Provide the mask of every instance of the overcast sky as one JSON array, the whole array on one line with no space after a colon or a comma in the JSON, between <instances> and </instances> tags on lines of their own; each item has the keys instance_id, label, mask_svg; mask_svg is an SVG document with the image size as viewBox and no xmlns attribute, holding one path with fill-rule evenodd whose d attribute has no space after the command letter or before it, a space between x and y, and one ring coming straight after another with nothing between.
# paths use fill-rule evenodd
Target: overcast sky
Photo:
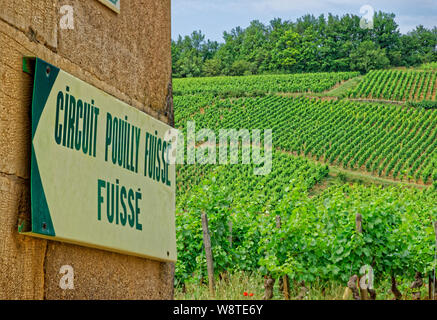
<instances>
[{"instance_id":1,"label":"overcast sky","mask_svg":"<svg viewBox=\"0 0 437 320\"><path fill-rule=\"evenodd\" d=\"M222 41L223 30L229 31L236 26L247 27L251 20L259 20L265 24L277 16L285 20L293 20L307 13L315 15L331 13L335 15L342 15L346 13L351 13L362 16L359 9L365 5L370 5L377 11L395 13L397 22L402 33L410 31L417 25L421 24L429 28L437 25L437 0L316 0L198 0L172 0L172 36L174 40L179 35L190 35L193 30L202 30L208 39Z\"/></svg>"}]
</instances>

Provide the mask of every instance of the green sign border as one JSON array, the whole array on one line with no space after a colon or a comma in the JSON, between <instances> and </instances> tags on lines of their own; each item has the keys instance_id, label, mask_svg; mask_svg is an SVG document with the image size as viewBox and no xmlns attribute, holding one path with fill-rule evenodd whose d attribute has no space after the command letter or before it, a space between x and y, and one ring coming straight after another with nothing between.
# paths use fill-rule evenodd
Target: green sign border
<instances>
[{"instance_id":1,"label":"green sign border","mask_svg":"<svg viewBox=\"0 0 437 320\"><path fill-rule=\"evenodd\" d=\"M31 196L32 232L52 237L56 236L42 183L34 148L33 141L38 124L48 98L59 73L60 69L38 58L23 57L23 71L28 72L33 72L29 69L34 66L34 80L32 106L32 135L31 168Z\"/></svg>"},{"instance_id":2,"label":"green sign border","mask_svg":"<svg viewBox=\"0 0 437 320\"><path fill-rule=\"evenodd\" d=\"M31 216L31 220L20 218L18 222L18 232L21 234L49 240L53 240L88 247L146 258L153 260L167 262L176 262L177 256L168 259L163 256L150 255L119 248L111 247L94 243L90 243L70 238L65 238L60 234L56 234L41 177L34 143L39 123L53 88L62 71L58 68L36 57L23 57L23 71L33 76L33 91L31 117L32 140L31 145Z\"/></svg>"}]
</instances>

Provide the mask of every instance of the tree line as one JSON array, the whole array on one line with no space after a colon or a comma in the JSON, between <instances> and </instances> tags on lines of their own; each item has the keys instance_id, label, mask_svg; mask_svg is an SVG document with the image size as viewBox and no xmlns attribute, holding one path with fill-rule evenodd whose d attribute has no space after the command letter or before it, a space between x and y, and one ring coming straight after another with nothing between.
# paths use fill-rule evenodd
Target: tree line
<instances>
[{"instance_id":1,"label":"tree line","mask_svg":"<svg viewBox=\"0 0 437 320\"><path fill-rule=\"evenodd\" d=\"M361 16L350 14L339 16L330 14L317 17L309 14L299 18L294 22L276 18L266 25L257 20L252 21L247 28L236 27L229 32L223 32L223 43L207 40L200 30L172 41L172 64L174 77L189 77L231 75L244 75L278 73L358 71L364 73L374 69L393 67L409 67L437 61L437 27L428 29L421 25L406 34L401 34L393 13L376 12L373 21L373 29L364 29L360 27Z\"/></svg>"}]
</instances>

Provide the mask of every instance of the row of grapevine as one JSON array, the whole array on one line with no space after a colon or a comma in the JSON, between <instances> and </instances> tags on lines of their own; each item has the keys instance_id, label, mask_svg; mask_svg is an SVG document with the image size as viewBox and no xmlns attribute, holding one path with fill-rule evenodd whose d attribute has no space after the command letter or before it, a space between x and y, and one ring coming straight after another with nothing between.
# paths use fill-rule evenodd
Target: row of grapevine
<instances>
[{"instance_id":1,"label":"row of grapevine","mask_svg":"<svg viewBox=\"0 0 437 320\"><path fill-rule=\"evenodd\" d=\"M315 165L306 159L297 157L281 152L273 151L272 160L272 171L267 175L253 175L253 165L239 164L221 166L208 164L178 165L176 174L178 195L178 201L182 200L184 195L203 180L208 177L215 168L220 167L226 168L228 177L244 174L247 178L247 183L240 185L241 189L234 189L234 194L238 195L239 199L244 198L254 190L265 187L264 194L274 202L279 200L283 189L287 187L292 177L299 177L302 185L309 189L321 181L327 175L329 170L326 165Z\"/></svg>"},{"instance_id":2,"label":"row of grapevine","mask_svg":"<svg viewBox=\"0 0 437 320\"><path fill-rule=\"evenodd\" d=\"M296 282L331 284L337 282L344 284L365 265L371 265L374 271L377 290L383 280L393 278L410 283L417 272L429 276L434 266L435 240L433 222L437 221L437 194L433 188L415 189L404 187L389 187L335 184L322 191L311 190L328 176L328 163L405 181L415 180L421 183L437 185L437 111L429 102L422 108L350 101L346 100L328 101L311 98L292 98L263 94L296 90L308 90L309 82L286 87L272 82L276 76L254 85L247 77L179 80L175 85L180 95L175 96L176 127L186 135L187 121L195 121L197 131L204 128L212 129L218 138L220 129L273 129L273 164L271 173L265 176L254 176L253 165L178 165L176 216L178 256L175 273L177 284L205 279L207 272L202 232L201 213L208 215L216 276L237 271L259 272L277 279L286 275ZM370 72L355 89L357 96L372 97L401 100L429 99L435 96L435 73L425 73L396 70L392 72L382 71ZM237 85L248 94L221 94ZM362 233L356 231L356 218L362 216ZM307 158L312 158L326 164L321 165ZM277 217L282 225L277 227Z\"/></svg>"},{"instance_id":3,"label":"row of grapevine","mask_svg":"<svg viewBox=\"0 0 437 320\"><path fill-rule=\"evenodd\" d=\"M242 167L230 170L220 167L210 172L210 176L204 179L202 183L196 186L178 203L177 210L178 247L179 257L176 267L176 277L178 285L190 281L198 281L206 277L206 261L202 246L202 228L199 215L204 212L209 216L213 254L216 273L243 271L259 271L277 278L286 275L297 282L304 281L309 284L315 281L325 283L333 281L345 284L352 274L357 274L362 266L371 265L374 271L377 289L381 280L394 276L405 281L411 281L416 273L429 274L433 267L435 241L432 222L437 219L436 194L429 191L418 191L406 188L348 185L331 187L316 197L308 198L307 187L300 184L300 168L288 174L289 182L282 183L276 177L255 183ZM363 233L357 233L355 226L356 213L363 217ZM280 198L268 196L268 192L277 188L281 194ZM276 219L279 215L282 223L280 230L276 226ZM281 171L290 170L284 162Z\"/></svg>"},{"instance_id":4,"label":"row of grapevine","mask_svg":"<svg viewBox=\"0 0 437 320\"><path fill-rule=\"evenodd\" d=\"M217 96L229 96L264 95L270 93L293 92L322 92L328 90L336 84L354 77L359 74L355 72L341 72L337 73L320 73L298 74L272 75L247 76L237 77L221 77L201 78L173 79L174 88L173 92L175 96L201 93L204 94L213 94Z\"/></svg>"},{"instance_id":5,"label":"row of grapevine","mask_svg":"<svg viewBox=\"0 0 437 320\"><path fill-rule=\"evenodd\" d=\"M437 79L437 72L433 71L401 70L375 70L368 73L356 87L349 92L349 97L354 98L363 98L380 99L400 101L418 101L427 100L436 101Z\"/></svg>"},{"instance_id":6,"label":"row of grapevine","mask_svg":"<svg viewBox=\"0 0 437 320\"><path fill-rule=\"evenodd\" d=\"M265 212L274 209L277 203L282 199L289 189L295 186L308 190L328 175L328 166L317 165L306 159L292 156L278 152L273 152L273 170L268 176L254 176L253 171L253 165L234 165L222 166L200 165L179 165L177 172L177 183L183 183L186 187L178 194L176 213L179 260L176 270L176 275L179 280L186 281L191 278L193 273L204 264L197 259L204 258L202 248L202 229L199 215L203 212L207 212L210 220L213 244L221 244L213 247L215 263L227 268L232 258L229 252L228 238L227 226L230 219L236 219L233 230L234 248L238 248L237 257L242 260L246 270L257 268L258 261L257 255L252 255L250 243L251 239L246 239L249 243L239 246L240 237L246 237L246 232L256 220L256 214L251 216L250 211ZM234 210L238 211L242 215L236 215ZM218 266L216 270L221 270Z\"/></svg>"},{"instance_id":7,"label":"row of grapevine","mask_svg":"<svg viewBox=\"0 0 437 320\"><path fill-rule=\"evenodd\" d=\"M342 166L348 169L361 169L380 176L385 176L406 181L415 181L426 184L437 183L437 168L433 160L437 153L437 112L433 109L429 110L371 103L361 103L344 100L336 101L323 101L316 99L270 96L221 100L213 98L202 113L198 112L180 119L176 124L178 128L184 128L186 121L191 120L195 121L197 127L213 129L218 134L220 128L273 129L274 147L293 153L312 157L319 161Z\"/></svg>"}]
</instances>

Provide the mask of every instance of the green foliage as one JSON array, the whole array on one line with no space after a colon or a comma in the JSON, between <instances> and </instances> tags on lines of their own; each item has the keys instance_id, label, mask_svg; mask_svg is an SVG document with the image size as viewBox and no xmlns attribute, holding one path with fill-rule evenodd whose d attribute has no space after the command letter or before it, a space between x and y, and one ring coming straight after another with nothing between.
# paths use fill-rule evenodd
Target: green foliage
<instances>
[{"instance_id":1,"label":"green foliage","mask_svg":"<svg viewBox=\"0 0 437 320\"><path fill-rule=\"evenodd\" d=\"M380 49L374 42L370 41L365 41L360 43L356 50L352 51L350 55L351 63L351 69L359 71L363 73L367 73L371 70L378 69L382 69L388 67L390 64L390 62L386 55L385 49Z\"/></svg>"},{"instance_id":2,"label":"green foliage","mask_svg":"<svg viewBox=\"0 0 437 320\"><path fill-rule=\"evenodd\" d=\"M345 282L364 265L372 265L377 281L395 275L412 279L416 270L426 274L432 271L435 241L432 222L437 220L436 193L391 187L387 188L355 185L333 186L314 198L307 197L308 187L300 183L300 169L287 177L298 177L286 186L273 176L276 188L266 185L260 181L254 184L242 168L230 171L224 168L210 172L210 178L191 190L188 197L178 204L177 219L178 248L179 256L176 272L178 283L196 281L206 276L206 266L202 243L201 212L206 212L209 218L216 275L226 271L230 273L237 271L256 271L276 277L287 275L294 280L310 283L317 280ZM356 232L355 217L359 213L363 218L363 234ZM276 189L282 197L262 194ZM277 217L281 217L281 227L277 228ZM232 246L228 243L231 234L233 239ZM228 226L232 221L232 235ZM248 182L253 188L246 188Z\"/></svg>"},{"instance_id":3,"label":"green foliage","mask_svg":"<svg viewBox=\"0 0 437 320\"><path fill-rule=\"evenodd\" d=\"M341 173L337 173L339 174L337 175L341 182L344 183L347 181L347 177L346 174L339 172Z\"/></svg>"},{"instance_id":4,"label":"green foliage","mask_svg":"<svg viewBox=\"0 0 437 320\"><path fill-rule=\"evenodd\" d=\"M203 66L204 75L208 77L219 76L221 73L221 67L222 69L221 61L218 59L214 58L212 59L206 60Z\"/></svg>"},{"instance_id":5,"label":"green foliage","mask_svg":"<svg viewBox=\"0 0 437 320\"><path fill-rule=\"evenodd\" d=\"M267 218L268 223L261 226L264 240L260 248L261 259L260 263L266 271L278 277L287 274L293 279L310 282L316 279L341 281L346 282L351 274L357 274L363 265L371 265L378 280L392 275L401 275L412 279L416 270L427 274L432 270L435 241L432 222L436 219L435 195L428 197L420 192L396 188L367 187L354 185L329 188L315 199L309 199L300 191L295 191L283 198L274 214L281 216L282 224L281 229L275 228L274 218ZM363 218L363 234L356 232L355 219L358 212Z\"/></svg>"},{"instance_id":6,"label":"green foliage","mask_svg":"<svg viewBox=\"0 0 437 320\"><path fill-rule=\"evenodd\" d=\"M300 35L292 30L287 30L283 36L279 38L275 48L272 52L272 56L273 60L281 67L286 70L290 70L297 62L298 56L300 52L298 48L300 44Z\"/></svg>"},{"instance_id":7,"label":"green foliage","mask_svg":"<svg viewBox=\"0 0 437 320\"><path fill-rule=\"evenodd\" d=\"M298 74L276 75L249 76L237 77L189 78L191 79L174 79L173 83L175 96L198 94L210 94L223 97L259 96L271 93L292 92L322 92L329 89L338 83L353 78L359 74L355 72L340 72L338 73L320 73ZM250 67L244 62L238 62L236 69L236 73L243 73L249 70L250 72Z\"/></svg>"},{"instance_id":8,"label":"green foliage","mask_svg":"<svg viewBox=\"0 0 437 320\"><path fill-rule=\"evenodd\" d=\"M330 101L323 101L316 99L273 96L249 97L223 100L216 98L202 103L201 106L208 105L202 113L187 113L176 122L176 127L183 127L186 120L194 120L199 127L214 129L217 135L221 128L273 129L273 144L282 150L314 158L333 165L340 165L346 169L363 170L375 175L389 177L405 181L413 180L425 184L433 184L433 155L437 150L437 115L435 109L412 108L404 106L353 102L344 100ZM204 85L220 92L220 84L227 80L227 86L232 87L233 79L217 79L217 87L213 86L209 79ZM186 91L191 92L191 87L201 89L202 85L193 85L202 79L187 79ZM191 96L175 97L176 106L185 101L194 101Z\"/></svg>"},{"instance_id":9,"label":"green foliage","mask_svg":"<svg viewBox=\"0 0 437 320\"><path fill-rule=\"evenodd\" d=\"M429 63L425 63L420 66L419 69L427 71L437 71L437 62L431 62Z\"/></svg>"},{"instance_id":10,"label":"green foliage","mask_svg":"<svg viewBox=\"0 0 437 320\"><path fill-rule=\"evenodd\" d=\"M236 76L251 75L254 69L253 65L249 62L245 60L236 60L238 61L234 61L230 69L230 75Z\"/></svg>"},{"instance_id":11,"label":"green foliage","mask_svg":"<svg viewBox=\"0 0 437 320\"><path fill-rule=\"evenodd\" d=\"M212 75L217 75L215 74L210 74L211 71L217 72L216 66L212 66L210 61L205 67L205 62L212 59L219 46L217 42L205 41L205 35L203 35L201 31L195 31L189 36L185 36L183 39L180 35L177 41L172 41L171 47L172 51L172 59L173 75L176 77L194 77L207 74Z\"/></svg>"},{"instance_id":12,"label":"green foliage","mask_svg":"<svg viewBox=\"0 0 437 320\"><path fill-rule=\"evenodd\" d=\"M429 71L405 70L379 70L377 71L372 71L367 74L356 88L350 91L349 96L353 98L367 98L382 99L400 101L411 101L436 100L435 92L437 87L437 72Z\"/></svg>"},{"instance_id":13,"label":"green foliage","mask_svg":"<svg viewBox=\"0 0 437 320\"><path fill-rule=\"evenodd\" d=\"M173 72L175 77L257 74L277 73L326 72L351 71L356 70L364 72L377 68L404 66L416 66L437 61L437 54L435 48L437 44L437 29L430 30L420 26L405 35L400 34L394 14L377 12L374 17L374 29L361 29L359 15L347 14L340 17L331 14L318 16L306 15L294 21L284 21L278 18L273 19L268 25L254 19L246 29L239 27L223 32L223 43L207 41L201 32L194 32L189 36L172 41Z\"/></svg>"},{"instance_id":14,"label":"green foliage","mask_svg":"<svg viewBox=\"0 0 437 320\"><path fill-rule=\"evenodd\" d=\"M282 75L175 80L175 126L183 131L188 120L196 120L196 127L212 129L216 132L228 128L273 129L273 171L267 176L254 176L253 165L214 166L210 165L178 165L177 170L177 194L176 213L178 260L176 267L176 285L193 282L198 283L206 278L206 266L200 214L204 212L208 214L216 276L223 273L256 272L277 277L287 275L296 282L305 281L309 286L321 283L345 283L352 274L358 274L363 265L371 265L374 270L377 287L386 285L385 281L394 275L411 282L416 272L430 273L434 265L435 236L432 222L437 221L437 119L435 110L411 106L425 106L428 102L404 106L356 102L344 100L327 101L311 98L290 98L272 94L276 92L288 92L323 91L339 82L354 77L357 73L337 73L331 74ZM362 90L366 96L406 99L428 96L435 78L433 72L390 71L371 71L351 94L359 94ZM312 197L307 194L329 174L329 166L317 164L297 154L350 169L366 170L370 173L434 185L422 190L409 189L405 187L385 187L354 185L334 185ZM356 231L356 214L363 216L363 234ZM277 226L278 216L281 223Z\"/></svg>"},{"instance_id":15,"label":"green foliage","mask_svg":"<svg viewBox=\"0 0 437 320\"><path fill-rule=\"evenodd\" d=\"M274 153L273 164L273 172L266 176L253 176L253 166L247 165L217 166L219 167L191 165L178 166L177 180L178 188L176 219L177 226L178 262L176 269L176 277L180 282L189 281L195 273L197 281L206 275L206 263L202 243L202 229L200 216L202 212L207 212L211 234L215 271L218 274L228 271L242 270L249 271L257 270L259 257L255 254L259 248L261 232L258 226L262 213L269 212L284 195L289 188L299 185L303 188L311 188L328 174L326 166L314 165L307 160L279 153ZM230 230L229 224L232 223L232 248L229 241ZM190 178L200 175L204 178L194 181Z\"/></svg>"},{"instance_id":16,"label":"green foliage","mask_svg":"<svg viewBox=\"0 0 437 320\"><path fill-rule=\"evenodd\" d=\"M421 25L419 25L413 30L404 35L401 36L399 50L400 48L404 67L405 66L418 66L425 63L431 63L437 61L437 52L435 49L437 38L437 28L435 27L431 30L427 29Z\"/></svg>"},{"instance_id":17,"label":"green foliage","mask_svg":"<svg viewBox=\"0 0 437 320\"><path fill-rule=\"evenodd\" d=\"M202 185L195 188L191 196L187 201L190 212L178 211L176 216L177 226L177 239L178 259L184 263L178 263L176 267L176 278L185 280L192 277L194 271L199 271L197 277L203 277L206 273L206 263L204 251L202 246L203 242L201 215L204 212L208 214L209 226L212 243L212 249L216 272L223 272L227 266L231 264L232 257L226 253L230 252L229 240L229 232L228 223L231 217L230 198L229 192L224 192L224 188L217 185L214 180L211 181L205 180Z\"/></svg>"},{"instance_id":18,"label":"green foliage","mask_svg":"<svg viewBox=\"0 0 437 320\"><path fill-rule=\"evenodd\" d=\"M429 109L437 109L437 101L436 101L422 100L424 101L416 102L409 102L408 105L412 107L418 108Z\"/></svg>"}]
</instances>

